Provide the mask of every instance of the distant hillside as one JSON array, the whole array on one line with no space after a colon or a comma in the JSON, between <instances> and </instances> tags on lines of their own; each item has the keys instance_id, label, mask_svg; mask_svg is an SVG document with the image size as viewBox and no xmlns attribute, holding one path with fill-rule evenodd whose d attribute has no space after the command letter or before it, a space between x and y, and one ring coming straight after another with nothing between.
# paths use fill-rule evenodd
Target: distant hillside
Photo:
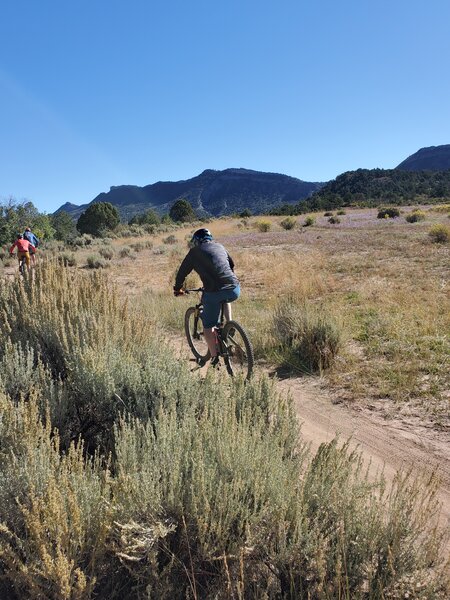
<instances>
[{"instance_id":1,"label":"distant hillside","mask_svg":"<svg viewBox=\"0 0 450 600\"><path fill-rule=\"evenodd\" d=\"M227 169L222 171L208 170L191 179L174 182L160 182L143 187L127 185L112 187L109 192L99 194L91 203L80 206L67 203L59 208L56 212L64 210L76 218L93 202L109 202L117 207L123 219L127 220L133 216L152 208L161 214L167 212L177 199L186 198L200 216L217 216L239 212L247 208L254 214L265 212L271 208L282 203L295 203L308 197L321 187L321 183L306 182L283 174L268 173L244 169Z\"/></svg>"},{"instance_id":2,"label":"distant hillside","mask_svg":"<svg viewBox=\"0 0 450 600\"><path fill-rule=\"evenodd\" d=\"M353 205L376 206L381 204L406 204L414 202L437 202L441 199L450 199L450 170L444 171L404 171L396 169L387 170L379 169L360 169L355 171L345 172L323 186L308 199L293 206L285 206L274 208L271 212L277 214L296 214L314 210L331 209L339 207Z\"/></svg>"},{"instance_id":3,"label":"distant hillside","mask_svg":"<svg viewBox=\"0 0 450 600\"><path fill-rule=\"evenodd\" d=\"M418 151L399 164L397 168L398 169L406 171L418 171L425 170L438 171L450 169L450 145L441 145L423 148Z\"/></svg>"}]
</instances>

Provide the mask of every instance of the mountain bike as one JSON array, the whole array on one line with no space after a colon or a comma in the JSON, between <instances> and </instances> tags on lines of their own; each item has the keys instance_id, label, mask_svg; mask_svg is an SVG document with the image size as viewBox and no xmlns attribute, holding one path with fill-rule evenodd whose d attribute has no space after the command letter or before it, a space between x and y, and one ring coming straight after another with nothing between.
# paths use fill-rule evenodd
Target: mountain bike
<instances>
[{"instance_id":1,"label":"mountain bike","mask_svg":"<svg viewBox=\"0 0 450 600\"><path fill-rule=\"evenodd\" d=\"M227 371L232 377L241 375L247 380L251 378L254 362L254 355L252 345L246 332L240 324L233 320L225 322L224 309L225 301L221 307L219 325L215 328L218 360L223 359ZM204 365L211 357L206 340L204 339L203 326L201 315L203 308L202 300L198 304L186 310L184 323L187 340L199 368ZM203 288L183 290L185 294L203 292Z\"/></svg>"},{"instance_id":2,"label":"mountain bike","mask_svg":"<svg viewBox=\"0 0 450 600\"><path fill-rule=\"evenodd\" d=\"M26 268L26 260L25 256L21 256L19 259L19 271L20 275L24 275ZM13 253L10 253L10 257L13 258Z\"/></svg>"},{"instance_id":3,"label":"mountain bike","mask_svg":"<svg viewBox=\"0 0 450 600\"><path fill-rule=\"evenodd\" d=\"M19 260L19 273L23 276L24 276L26 268L26 259L23 255Z\"/></svg>"}]
</instances>

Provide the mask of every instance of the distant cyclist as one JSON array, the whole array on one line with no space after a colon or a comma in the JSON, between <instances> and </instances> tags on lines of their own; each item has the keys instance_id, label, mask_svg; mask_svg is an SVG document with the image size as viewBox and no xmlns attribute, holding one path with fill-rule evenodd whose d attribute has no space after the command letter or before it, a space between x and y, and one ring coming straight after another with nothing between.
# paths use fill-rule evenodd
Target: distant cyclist
<instances>
[{"instance_id":1,"label":"distant cyclist","mask_svg":"<svg viewBox=\"0 0 450 600\"><path fill-rule=\"evenodd\" d=\"M35 246L28 241L22 234L19 234L9 250L10 255L13 256L14 248L17 247L17 252L19 264L21 260L25 260L28 269L30 266L30 251L36 252Z\"/></svg>"},{"instance_id":2,"label":"distant cyclist","mask_svg":"<svg viewBox=\"0 0 450 600\"><path fill-rule=\"evenodd\" d=\"M202 298L203 310L201 317L203 323L204 335L212 360L216 357L217 353L214 329L219 323L221 304L235 301L240 296L240 288L239 281L234 272L234 262L226 250L221 244L214 241L211 232L203 227L194 233L191 241L193 245L179 267L174 287L174 296L183 295L183 284L188 274L193 270L197 272L202 281L204 290ZM231 307L226 303L225 308L225 317L227 321L231 319Z\"/></svg>"},{"instance_id":3,"label":"distant cyclist","mask_svg":"<svg viewBox=\"0 0 450 600\"><path fill-rule=\"evenodd\" d=\"M37 248L40 242L36 235L31 231L30 227L26 227L24 232L23 235L24 239L28 240L33 247ZM32 262L35 263L35 251L30 250L30 254Z\"/></svg>"}]
</instances>

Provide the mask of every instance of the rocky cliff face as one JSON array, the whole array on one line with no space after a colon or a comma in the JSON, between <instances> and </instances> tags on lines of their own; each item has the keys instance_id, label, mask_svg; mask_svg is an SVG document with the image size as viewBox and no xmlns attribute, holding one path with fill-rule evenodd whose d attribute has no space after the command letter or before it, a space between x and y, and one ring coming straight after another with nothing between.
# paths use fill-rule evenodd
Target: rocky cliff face
<instances>
[{"instance_id":1,"label":"rocky cliff face","mask_svg":"<svg viewBox=\"0 0 450 600\"><path fill-rule=\"evenodd\" d=\"M295 203L309 196L321 187L321 183L306 182L283 174L268 173L243 169L227 169L222 171L208 170L191 179L174 182L159 182L143 187L127 185L112 187L109 192L99 194L92 202L109 202L117 207L123 218L128 219L132 216L152 208L161 213L167 212L175 201L181 198L187 199L199 215L217 216L239 212L247 208L255 215L283 203ZM89 204L78 206L67 203L55 212L64 210L76 218L85 210Z\"/></svg>"},{"instance_id":2,"label":"rocky cliff face","mask_svg":"<svg viewBox=\"0 0 450 600\"><path fill-rule=\"evenodd\" d=\"M448 145L433 146L420 149L397 166L397 169L409 171L418 171L425 170L438 171L450 169L450 144Z\"/></svg>"}]
</instances>

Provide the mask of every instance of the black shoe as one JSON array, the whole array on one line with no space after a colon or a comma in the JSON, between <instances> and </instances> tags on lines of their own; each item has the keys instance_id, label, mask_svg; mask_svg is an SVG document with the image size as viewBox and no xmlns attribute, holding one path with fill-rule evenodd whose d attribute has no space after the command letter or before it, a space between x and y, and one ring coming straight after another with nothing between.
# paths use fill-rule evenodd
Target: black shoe
<instances>
[{"instance_id":1,"label":"black shoe","mask_svg":"<svg viewBox=\"0 0 450 600\"><path fill-rule=\"evenodd\" d=\"M206 365L207 359L203 358L197 358L196 361L200 368Z\"/></svg>"},{"instance_id":2,"label":"black shoe","mask_svg":"<svg viewBox=\"0 0 450 600\"><path fill-rule=\"evenodd\" d=\"M210 363L213 368L218 368L220 365L219 358L220 357L216 356L212 358L211 359Z\"/></svg>"}]
</instances>

